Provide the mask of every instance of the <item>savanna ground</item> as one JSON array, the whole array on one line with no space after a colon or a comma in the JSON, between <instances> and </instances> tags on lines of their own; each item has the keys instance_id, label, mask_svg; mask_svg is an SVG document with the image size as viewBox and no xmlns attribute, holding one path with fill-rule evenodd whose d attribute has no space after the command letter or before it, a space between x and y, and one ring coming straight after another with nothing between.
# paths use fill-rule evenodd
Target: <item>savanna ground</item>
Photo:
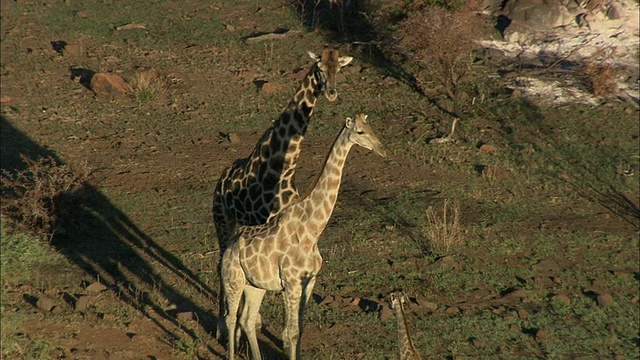
<instances>
[{"instance_id":1,"label":"savanna ground","mask_svg":"<svg viewBox=\"0 0 640 360\"><path fill-rule=\"evenodd\" d=\"M638 110L630 105L604 98L600 106L571 105L540 107L510 93L503 80L504 69L480 61L473 64L457 108L460 119L452 142L438 143L429 140L448 134L453 118L440 97L420 94L402 57L389 57L367 42L379 39L370 22L383 12L386 19L403 18L402 6L364 2L342 15L324 4L302 8L294 2L244 1L22 1L2 1L1 154L4 174L16 174L41 157L55 158L56 165L42 168L92 174L88 183L56 196L66 199L56 212L54 237L32 235L3 213L2 230L2 359L115 359L224 358L226 349L213 338L219 280L214 268L219 257L211 215L212 192L221 171L235 159L247 155L262 132L276 119L311 63L305 51L319 52L324 43L341 44L342 52L356 58L339 76L337 102L319 101L304 143L297 179L300 190L310 184L345 117L366 111L389 151L386 160L359 148L350 154L334 214L318 245L325 261L306 314L302 350L304 359L397 359L396 324L383 310L385 293L401 288L411 297L408 319L417 349L427 358L564 358L637 359L639 341L638 177ZM126 96L95 95L87 82L92 72L113 72L131 80L144 69L154 69L159 76ZM282 301L279 294L268 294L264 302L261 347L266 359L281 358ZM279 39L246 43L246 36L272 32L279 28L295 30ZM449 248L434 230L442 225L461 234ZM459 214L458 224L441 219L445 204ZM385 30L395 32L399 23L389 23Z\"/></svg>"}]
</instances>

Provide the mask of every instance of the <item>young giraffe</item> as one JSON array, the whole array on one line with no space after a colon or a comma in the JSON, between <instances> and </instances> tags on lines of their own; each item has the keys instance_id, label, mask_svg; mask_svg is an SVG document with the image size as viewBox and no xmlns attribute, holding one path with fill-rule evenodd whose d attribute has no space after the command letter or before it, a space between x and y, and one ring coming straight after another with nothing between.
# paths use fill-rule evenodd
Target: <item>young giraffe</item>
<instances>
[{"instance_id":1,"label":"young giraffe","mask_svg":"<svg viewBox=\"0 0 640 360\"><path fill-rule=\"evenodd\" d=\"M224 170L215 189L213 205L213 218L216 229L221 256L226 251L229 241L236 231L238 226L262 225L299 196L293 180L301 145L316 102L323 92L328 101L335 101L338 95L336 88L336 76L340 69L352 61L352 57L339 55L338 49L325 48L320 56L308 51L309 56L316 61L305 77L285 110L278 119L262 136L249 156L235 161L232 166ZM219 297L219 305L220 309L216 337L221 338L223 313L224 293L221 285ZM220 271L221 260L217 270Z\"/></svg>"},{"instance_id":2,"label":"young giraffe","mask_svg":"<svg viewBox=\"0 0 640 360\"><path fill-rule=\"evenodd\" d=\"M345 124L325 160L322 171L304 195L263 226L240 227L237 237L231 244L223 256L222 265L222 281L226 296L228 340L228 359L234 359L235 344L240 335L237 326L239 306L244 294L244 302L239 321L248 338L253 359L261 359L255 328L260 306L266 291L284 291L285 323L282 338L290 359L300 359L300 339L302 332L302 319L306 305L311 295L322 260L317 243L332 213L336 201L347 156L353 144L374 151L383 158L387 152L367 121L367 115L361 114L354 120L347 118ZM230 336L233 330L236 336Z\"/></svg>"},{"instance_id":3,"label":"young giraffe","mask_svg":"<svg viewBox=\"0 0 640 360\"><path fill-rule=\"evenodd\" d=\"M405 295L402 291L391 292L389 296L391 308L395 311L397 322L398 336L400 360L421 360L421 357L415 348L413 344L404 311Z\"/></svg>"}]
</instances>

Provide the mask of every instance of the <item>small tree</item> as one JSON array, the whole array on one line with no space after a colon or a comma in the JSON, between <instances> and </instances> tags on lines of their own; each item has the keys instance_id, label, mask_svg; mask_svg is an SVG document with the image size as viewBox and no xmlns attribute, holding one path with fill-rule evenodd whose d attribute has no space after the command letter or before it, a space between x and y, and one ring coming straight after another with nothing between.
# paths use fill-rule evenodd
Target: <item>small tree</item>
<instances>
[{"instance_id":1,"label":"small tree","mask_svg":"<svg viewBox=\"0 0 640 360\"><path fill-rule=\"evenodd\" d=\"M476 15L469 8L462 8L455 10L448 10L444 8L431 6L427 6L413 12L401 26L400 31L400 44L408 53L410 62L417 70L414 75L420 88L426 93L426 83L430 80L438 82L446 96L454 102L454 112L458 112L459 87L469 72L473 58L472 51L477 46L473 38L481 25Z\"/></svg>"},{"instance_id":2,"label":"small tree","mask_svg":"<svg viewBox=\"0 0 640 360\"><path fill-rule=\"evenodd\" d=\"M59 223L61 217L68 215L67 211L77 204L83 196L83 187L88 184L92 171L84 162L75 168L65 164L59 164L52 157L44 157L33 160L21 154L22 159L27 167L23 170L10 172L3 169L0 178L1 189L0 194L2 199L0 209L3 216L7 216L15 221L15 224L25 230L44 237L49 241L62 230Z\"/></svg>"}]
</instances>

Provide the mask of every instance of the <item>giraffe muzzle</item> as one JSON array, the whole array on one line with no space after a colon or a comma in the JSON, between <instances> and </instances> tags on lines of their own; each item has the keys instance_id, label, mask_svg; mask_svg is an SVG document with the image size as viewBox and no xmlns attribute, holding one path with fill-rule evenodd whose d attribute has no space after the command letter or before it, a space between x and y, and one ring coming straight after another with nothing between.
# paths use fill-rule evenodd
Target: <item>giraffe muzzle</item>
<instances>
[{"instance_id":1,"label":"giraffe muzzle","mask_svg":"<svg viewBox=\"0 0 640 360\"><path fill-rule=\"evenodd\" d=\"M327 88L324 93L327 100L331 101L332 102L336 100L338 96L338 93L336 89L334 88Z\"/></svg>"}]
</instances>

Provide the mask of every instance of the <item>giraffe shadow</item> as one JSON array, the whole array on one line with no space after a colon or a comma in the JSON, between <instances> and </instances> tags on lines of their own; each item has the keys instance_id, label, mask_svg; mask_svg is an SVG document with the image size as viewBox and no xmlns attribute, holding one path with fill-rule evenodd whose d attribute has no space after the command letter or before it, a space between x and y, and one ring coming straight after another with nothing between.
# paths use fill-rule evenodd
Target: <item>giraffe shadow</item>
<instances>
[{"instance_id":1,"label":"giraffe shadow","mask_svg":"<svg viewBox=\"0 0 640 360\"><path fill-rule=\"evenodd\" d=\"M115 205L94 185L86 183L80 188L60 195L52 202L65 205L55 207L56 227L65 230L52 236L51 245L61 254L91 277L98 280L117 295L121 301L129 305L148 318L171 339L179 339L185 334L195 340L198 336L195 328L183 325L161 305L166 301L194 314L203 329L214 329L215 319L210 312L185 294L185 285L178 287L167 282L159 275L158 268L185 280L186 287L209 298L216 298L217 294L198 278L180 259L164 248L135 224L127 215ZM44 157L53 158L58 165L65 164L55 153L38 144L27 135L15 128L4 116L0 116L0 141L1 171L14 174L27 168L22 156L34 161ZM210 352L221 357L213 348L209 347Z\"/></svg>"},{"instance_id":2,"label":"giraffe shadow","mask_svg":"<svg viewBox=\"0 0 640 360\"><path fill-rule=\"evenodd\" d=\"M284 351L284 346L283 341L274 334L264 327L260 330L260 333L266 340L258 336L258 343L260 351L263 358L271 360L287 360L288 358ZM244 332L242 332L237 352L238 354L242 354L247 359L251 358L249 344ZM226 339L222 341L226 344Z\"/></svg>"}]
</instances>

